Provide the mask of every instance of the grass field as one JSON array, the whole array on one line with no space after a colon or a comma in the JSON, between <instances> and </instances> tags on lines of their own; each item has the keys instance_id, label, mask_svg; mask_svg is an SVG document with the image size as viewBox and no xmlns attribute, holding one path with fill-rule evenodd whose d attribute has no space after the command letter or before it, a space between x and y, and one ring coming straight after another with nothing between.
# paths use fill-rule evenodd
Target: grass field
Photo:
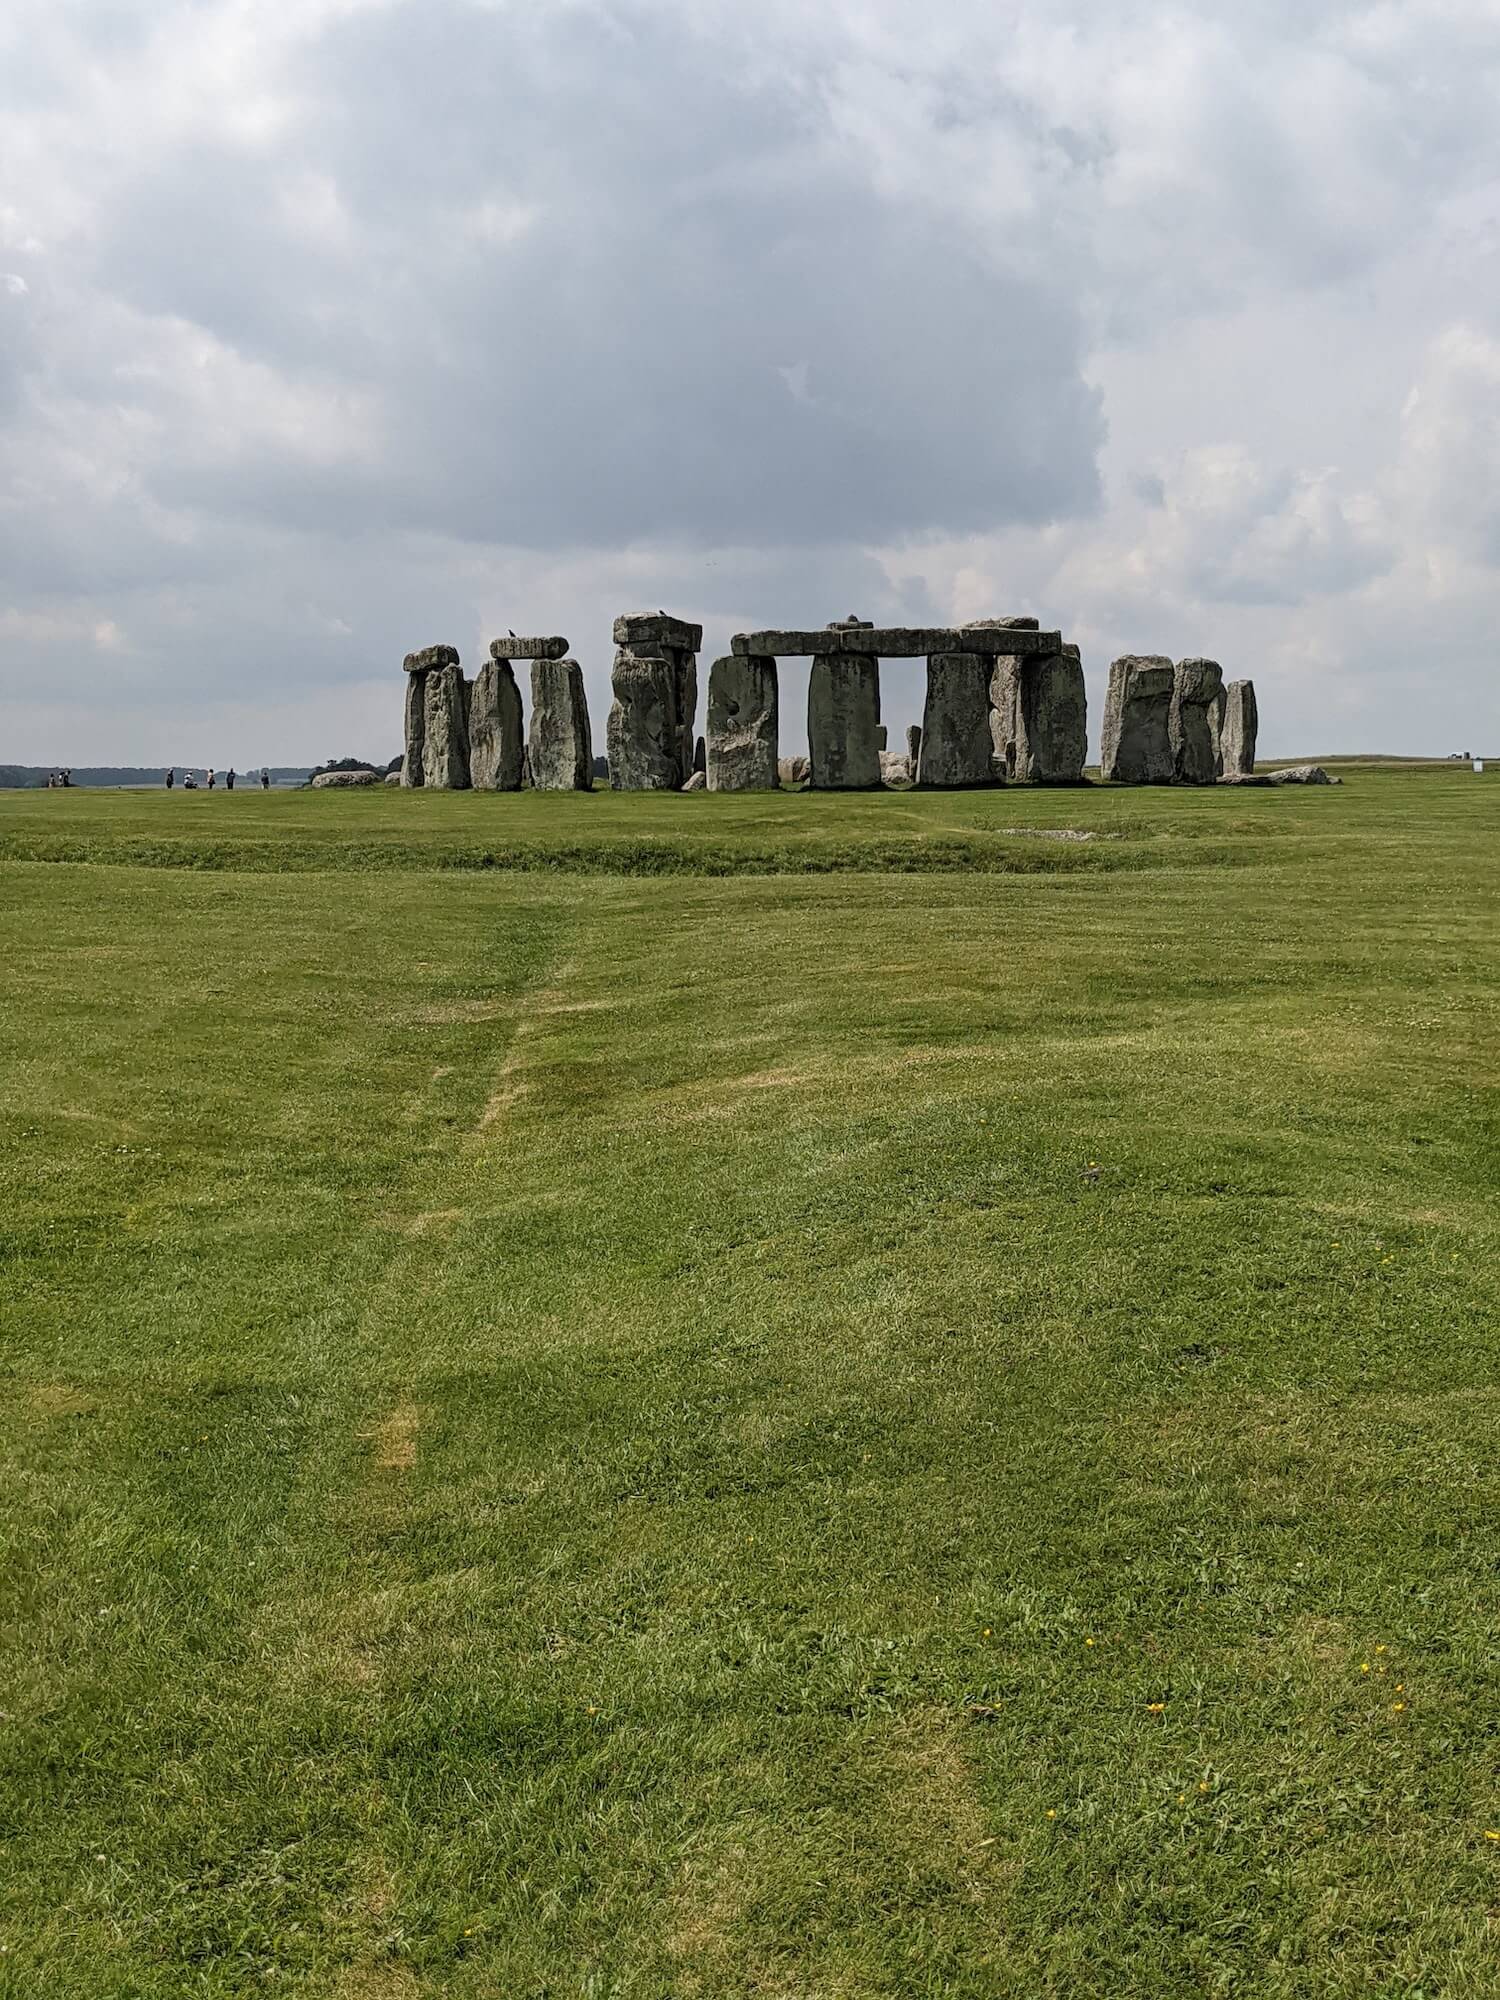
<instances>
[{"instance_id":1,"label":"grass field","mask_svg":"<svg viewBox=\"0 0 1500 2000\"><path fill-rule=\"evenodd\" d=\"M0 795L0 1335L3 1339L0 1993L100 2000L279 1993L333 2000L834 1996L1491 1996L1500 1984L1500 1475L1500 782L1459 771L1350 773L1340 790L737 799L376 794Z\"/></svg>"}]
</instances>

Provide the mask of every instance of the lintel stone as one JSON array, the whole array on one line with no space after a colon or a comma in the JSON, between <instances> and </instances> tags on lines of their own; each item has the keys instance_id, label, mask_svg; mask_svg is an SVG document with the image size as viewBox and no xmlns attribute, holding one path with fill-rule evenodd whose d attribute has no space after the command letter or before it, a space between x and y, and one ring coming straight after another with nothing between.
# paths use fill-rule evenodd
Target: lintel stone
<instances>
[{"instance_id":1,"label":"lintel stone","mask_svg":"<svg viewBox=\"0 0 1500 2000\"><path fill-rule=\"evenodd\" d=\"M407 655L402 663L406 673L424 673L460 665L460 656L456 648L449 645L436 645Z\"/></svg>"},{"instance_id":2,"label":"lintel stone","mask_svg":"<svg viewBox=\"0 0 1500 2000\"><path fill-rule=\"evenodd\" d=\"M817 657L837 652L881 658L925 658L944 653L961 652L988 655L1053 654L1062 651L1061 633L1006 626L963 628L917 628L837 627L820 631L771 629L734 635L730 650L739 657Z\"/></svg>"},{"instance_id":3,"label":"lintel stone","mask_svg":"<svg viewBox=\"0 0 1500 2000\"><path fill-rule=\"evenodd\" d=\"M700 652L702 644L702 625L659 612L654 614L629 614L618 617L613 624L613 642L617 648L633 649L641 645L661 644L692 653Z\"/></svg>"},{"instance_id":4,"label":"lintel stone","mask_svg":"<svg viewBox=\"0 0 1500 2000\"><path fill-rule=\"evenodd\" d=\"M534 636L520 637L510 635L491 641L489 649L490 657L495 660L521 661L542 660L557 661L566 657L569 649L568 639L559 636L541 637Z\"/></svg>"}]
</instances>

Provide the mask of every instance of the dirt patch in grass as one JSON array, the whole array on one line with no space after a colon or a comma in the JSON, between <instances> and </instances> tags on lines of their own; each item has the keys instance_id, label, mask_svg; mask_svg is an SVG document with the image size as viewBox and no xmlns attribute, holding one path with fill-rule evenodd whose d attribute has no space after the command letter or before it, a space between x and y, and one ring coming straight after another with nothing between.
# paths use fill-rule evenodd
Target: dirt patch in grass
<instances>
[{"instance_id":1,"label":"dirt patch in grass","mask_svg":"<svg viewBox=\"0 0 1500 2000\"><path fill-rule=\"evenodd\" d=\"M423 1416L421 1408L404 1398L369 1433L374 1446L373 1463L378 1470L386 1472L405 1472L414 1469L417 1460L418 1442Z\"/></svg>"},{"instance_id":2,"label":"dirt patch in grass","mask_svg":"<svg viewBox=\"0 0 1500 2000\"><path fill-rule=\"evenodd\" d=\"M32 1407L37 1415L49 1418L63 1418L88 1414L98 1409L98 1400L94 1395L74 1385L61 1382L44 1382L31 1385L30 1396Z\"/></svg>"}]
</instances>

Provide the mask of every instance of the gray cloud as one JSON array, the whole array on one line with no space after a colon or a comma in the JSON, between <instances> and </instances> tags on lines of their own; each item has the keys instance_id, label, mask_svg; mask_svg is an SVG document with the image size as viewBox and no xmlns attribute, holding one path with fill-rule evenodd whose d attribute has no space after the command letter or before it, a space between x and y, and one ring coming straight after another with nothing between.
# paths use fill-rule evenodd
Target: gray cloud
<instances>
[{"instance_id":1,"label":"gray cloud","mask_svg":"<svg viewBox=\"0 0 1500 2000\"><path fill-rule=\"evenodd\" d=\"M1001 19L983 0L936 0L915 30L907 0L762 1L719 0L201 0L191 9L14 0L0 53L0 690L9 756L154 754L164 729L242 731L245 759L333 748L286 737L314 724L394 734L400 691L378 692L409 645L450 637L472 658L494 627L545 620L573 634L601 709L612 612L658 601L707 622L710 648L740 622L1038 609L1085 638L1094 670L1125 648L1225 652L1285 691L1284 725L1377 739L1390 699L1377 634L1399 603L1450 634L1433 735L1495 701L1469 633L1493 624L1500 590L1493 407L1500 322L1500 156L1491 115L1500 37L1488 0L1337 1L1309 33L1304 8L1211 0L1182 14L1067 0Z\"/></svg>"}]
</instances>

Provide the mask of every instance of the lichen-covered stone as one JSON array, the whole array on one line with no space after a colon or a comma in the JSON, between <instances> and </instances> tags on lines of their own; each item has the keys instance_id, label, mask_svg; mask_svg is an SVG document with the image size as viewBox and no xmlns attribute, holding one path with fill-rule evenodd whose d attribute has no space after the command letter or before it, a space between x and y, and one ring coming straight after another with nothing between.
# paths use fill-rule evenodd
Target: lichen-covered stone
<instances>
[{"instance_id":1,"label":"lichen-covered stone","mask_svg":"<svg viewBox=\"0 0 1500 2000\"><path fill-rule=\"evenodd\" d=\"M420 788L424 783L425 712L426 706L426 674L419 672L408 673L406 682L404 724L404 749L401 780L406 787Z\"/></svg>"},{"instance_id":2,"label":"lichen-covered stone","mask_svg":"<svg viewBox=\"0 0 1500 2000\"><path fill-rule=\"evenodd\" d=\"M887 751L880 751L879 755L882 783L886 785L906 784L911 782L911 768L909 760L905 754Z\"/></svg>"},{"instance_id":3,"label":"lichen-covered stone","mask_svg":"<svg viewBox=\"0 0 1500 2000\"><path fill-rule=\"evenodd\" d=\"M1194 657L1177 663L1169 717L1169 728L1175 779L1180 784L1211 785L1218 775L1214 720L1214 712L1223 688L1222 671L1217 662Z\"/></svg>"},{"instance_id":4,"label":"lichen-covered stone","mask_svg":"<svg viewBox=\"0 0 1500 2000\"><path fill-rule=\"evenodd\" d=\"M1341 778L1332 776L1320 766L1308 764L1274 770L1267 774L1269 783L1274 786L1293 785L1337 785L1343 783Z\"/></svg>"},{"instance_id":5,"label":"lichen-covered stone","mask_svg":"<svg viewBox=\"0 0 1500 2000\"><path fill-rule=\"evenodd\" d=\"M1168 784L1174 779L1175 767L1170 734L1170 713L1175 683L1175 667L1166 656L1124 656L1111 663L1101 737L1101 775L1106 781L1129 784Z\"/></svg>"},{"instance_id":6,"label":"lichen-covered stone","mask_svg":"<svg viewBox=\"0 0 1500 2000\"><path fill-rule=\"evenodd\" d=\"M780 786L787 789L805 786L809 780L810 764L808 757L800 756L778 759L778 778Z\"/></svg>"},{"instance_id":7,"label":"lichen-covered stone","mask_svg":"<svg viewBox=\"0 0 1500 2000\"><path fill-rule=\"evenodd\" d=\"M468 722L469 685L456 663L425 673L423 764L425 787L433 789L469 789L470 783Z\"/></svg>"},{"instance_id":8,"label":"lichen-covered stone","mask_svg":"<svg viewBox=\"0 0 1500 2000\"><path fill-rule=\"evenodd\" d=\"M312 789L326 789L361 788L381 784L381 775L371 768L321 772L311 779Z\"/></svg>"},{"instance_id":9,"label":"lichen-covered stone","mask_svg":"<svg viewBox=\"0 0 1500 2000\"><path fill-rule=\"evenodd\" d=\"M879 720L879 664L875 655L847 653L815 655L809 677L808 722L810 784L813 789L876 789L881 784L876 737Z\"/></svg>"},{"instance_id":10,"label":"lichen-covered stone","mask_svg":"<svg viewBox=\"0 0 1500 2000\"><path fill-rule=\"evenodd\" d=\"M775 660L731 655L716 660L709 671L706 756L707 789L717 790L766 790L778 787L779 694L777 666Z\"/></svg>"},{"instance_id":11,"label":"lichen-covered stone","mask_svg":"<svg viewBox=\"0 0 1500 2000\"><path fill-rule=\"evenodd\" d=\"M909 725L906 730L907 760L913 776L918 768L922 733L920 725Z\"/></svg>"},{"instance_id":12,"label":"lichen-covered stone","mask_svg":"<svg viewBox=\"0 0 1500 2000\"><path fill-rule=\"evenodd\" d=\"M679 669L675 658L662 649L650 656L623 649L616 653L612 674L614 701L607 720L607 751L611 788L628 791L679 790L683 783L682 738L678 720Z\"/></svg>"},{"instance_id":13,"label":"lichen-covered stone","mask_svg":"<svg viewBox=\"0 0 1500 2000\"><path fill-rule=\"evenodd\" d=\"M702 647L702 626L660 612L624 615L614 621L613 642L618 649L634 650L640 647L663 646L696 654Z\"/></svg>"},{"instance_id":14,"label":"lichen-covered stone","mask_svg":"<svg viewBox=\"0 0 1500 2000\"><path fill-rule=\"evenodd\" d=\"M593 754L588 710L581 666L572 658L559 661L533 660L531 672L531 715L528 748L528 760L531 782L535 789L559 791L587 791L592 789Z\"/></svg>"},{"instance_id":15,"label":"lichen-covered stone","mask_svg":"<svg viewBox=\"0 0 1500 2000\"><path fill-rule=\"evenodd\" d=\"M706 789L706 775L701 772L693 772L680 789L684 792L692 792Z\"/></svg>"},{"instance_id":16,"label":"lichen-covered stone","mask_svg":"<svg viewBox=\"0 0 1500 2000\"><path fill-rule=\"evenodd\" d=\"M1258 731L1258 706L1253 682L1247 679L1228 683L1221 745L1223 776L1232 777L1254 774Z\"/></svg>"},{"instance_id":17,"label":"lichen-covered stone","mask_svg":"<svg viewBox=\"0 0 1500 2000\"><path fill-rule=\"evenodd\" d=\"M425 673L461 664L458 649L448 645L436 645L425 649L408 654L403 661L404 671L410 674Z\"/></svg>"},{"instance_id":18,"label":"lichen-covered stone","mask_svg":"<svg viewBox=\"0 0 1500 2000\"><path fill-rule=\"evenodd\" d=\"M560 660L567 656L570 642L563 636L528 636L520 637L510 634L490 642L489 652L492 659L510 661L528 661L537 659Z\"/></svg>"},{"instance_id":19,"label":"lichen-covered stone","mask_svg":"<svg viewBox=\"0 0 1500 2000\"><path fill-rule=\"evenodd\" d=\"M994 783L990 728L990 662L971 652L934 654L927 662L926 691L916 783L924 788L988 787Z\"/></svg>"},{"instance_id":20,"label":"lichen-covered stone","mask_svg":"<svg viewBox=\"0 0 1500 2000\"><path fill-rule=\"evenodd\" d=\"M1079 648L1065 644L1058 653L1021 659L1012 708L1014 755L1007 755L1007 771L1018 782L1046 785L1066 785L1082 783L1088 748L1087 695Z\"/></svg>"},{"instance_id":21,"label":"lichen-covered stone","mask_svg":"<svg viewBox=\"0 0 1500 2000\"><path fill-rule=\"evenodd\" d=\"M520 790L523 747L522 699L509 659L492 657L480 670L471 687L469 711L470 781L474 789L509 791Z\"/></svg>"}]
</instances>

